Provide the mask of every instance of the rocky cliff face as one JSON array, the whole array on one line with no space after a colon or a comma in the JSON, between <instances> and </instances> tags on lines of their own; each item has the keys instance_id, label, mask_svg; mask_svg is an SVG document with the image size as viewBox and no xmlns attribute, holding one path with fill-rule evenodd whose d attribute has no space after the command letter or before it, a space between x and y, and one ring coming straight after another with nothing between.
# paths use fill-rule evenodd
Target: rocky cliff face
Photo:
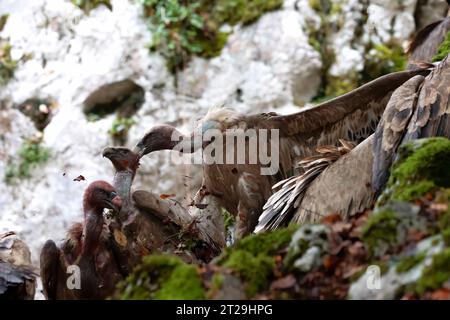
<instances>
[{"instance_id":1,"label":"rocky cliff face","mask_svg":"<svg viewBox=\"0 0 450 320\"><path fill-rule=\"evenodd\" d=\"M72 222L81 219L81 195L88 183L96 179L112 180L112 167L101 155L102 148L122 142L131 147L154 123L172 123L187 131L211 107L225 103L246 114L265 111L294 112L322 92L326 81L330 89L327 94L335 94L346 88L335 88L345 79L351 79L353 86L358 84L367 65L367 54L378 44L396 43L401 46L430 15L437 17L445 15L445 1L424 1L342 0L330 1L286 0L281 8L267 13L250 25L226 26L230 34L220 54L212 59L193 58L185 69L174 75L167 70L164 59L156 52L150 53L147 47L151 35L144 19L141 5L133 1L111 0L112 11L102 5L87 14L68 1L58 0L17 1L5 0L0 2L0 14L10 14L0 35L10 45L9 58L18 62L13 77L0 87L0 160L0 205L1 211L0 230L15 230L30 246L35 263L45 239L61 239ZM162 193L174 193L188 202L201 177L198 167L175 166L168 161L169 152L144 158L135 187ZM32 110L45 115L45 120L37 123ZM133 85L122 87L124 79ZM120 122L122 114L130 121ZM73 180L81 175L86 179L79 181ZM90 105L83 103L89 97Z\"/></svg>"}]
</instances>

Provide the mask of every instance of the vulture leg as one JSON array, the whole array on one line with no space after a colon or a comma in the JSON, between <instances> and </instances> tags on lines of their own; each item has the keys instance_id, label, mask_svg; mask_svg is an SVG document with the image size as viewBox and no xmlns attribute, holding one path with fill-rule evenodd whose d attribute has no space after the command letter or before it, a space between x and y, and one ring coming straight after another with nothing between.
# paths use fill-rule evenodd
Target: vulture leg
<instances>
[{"instance_id":1,"label":"vulture leg","mask_svg":"<svg viewBox=\"0 0 450 320\"><path fill-rule=\"evenodd\" d=\"M44 245L40 255L40 264L41 276L43 287L44 296L49 300L55 300L57 291L58 272L58 268L60 257L60 253L54 241L48 240Z\"/></svg>"}]
</instances>

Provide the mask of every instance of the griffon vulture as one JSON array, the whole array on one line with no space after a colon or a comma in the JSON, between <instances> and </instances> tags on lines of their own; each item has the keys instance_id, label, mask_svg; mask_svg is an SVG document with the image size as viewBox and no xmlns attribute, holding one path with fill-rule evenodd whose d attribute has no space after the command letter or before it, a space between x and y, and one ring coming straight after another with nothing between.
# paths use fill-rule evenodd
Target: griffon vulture
<instances>
[{"instance_id":1,"label":"griffon vulture","mask_svg":"<svg viewBox=\"0 0 450 320\"><path fill-rule=\"evenodd\" d=\"M250 137L246 137L241 144L245 145L245 161L242 165L237 161L218 163L204 163L203 168L203 179L202 194L217 199L220 205L236 217L236 239L246 235L254 230L265 203L273 193L272 189L273 185L298 173L296 166L300 159L314 155L317 147L324 145L336 145L340 139L357 142L361 141L373 133L393 91L411 78L418 75L427 75L429 71L421 69L394 73L381 77L346 94L309 109L285 116L269 113L254 115L244 115L223 108L210 111L201 121L197 129L201 134L181 135L173 126L163 125L154 127L142 138L135 148L135 152L142 156L158 150L175 149L184 153L191 153L202 147L204 155L208 146L213 143L217 146L224 145L222 157L226 158L232 149L226 146L227 136L244 135L250 129L255 129L258 137L258 149L265 143L269 151L272 147L270 138L279 135L278 144L275 138L275 147L271 157L275 162L277 168L267 175L261 175L261 169L267 165L259 156L255 164L247 160L256 152L251 150ZM210 129L222 132L223 138L213 142L204 140ZM265 137L261 135L262 129L276 130ZM232 148L239 146L237 142ZM173 137L180 137L177 141Z\"/></svg>"}]
</instances>

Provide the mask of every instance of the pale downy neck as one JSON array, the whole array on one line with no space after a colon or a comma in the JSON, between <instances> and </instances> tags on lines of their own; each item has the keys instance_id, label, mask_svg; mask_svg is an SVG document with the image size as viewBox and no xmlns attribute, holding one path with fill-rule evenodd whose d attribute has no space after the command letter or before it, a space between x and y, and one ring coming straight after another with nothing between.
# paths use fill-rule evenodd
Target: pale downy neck
<instances>
[{"instance_id":1,"label":"pale downy neck","mask_svg":"<svg viewBox=\"0 0 450 320\"><path fill-rule=\"evenodd\" d=\"M122 207L119 213L119 217L122 221L126 219L129 214L131 210L131 186L134 179L135 173L129 170L124 170L120 171L116 171L114 177L113 181L113 185L116 191L122 200Z\"/></svg>"},{"instance_id":2,"label":"pale downy neck","mask_svg":"<svg viewBox=\"0 0 450 320\"><path fill-rule=\"evenodd\" d=\"M85 213L85 219L83 228L82 241L82 245L81 256L91 256L94 254L99 242L103 227L103 208L97 208L93 209L88 209Z\"/></svg>"}]
</instances>

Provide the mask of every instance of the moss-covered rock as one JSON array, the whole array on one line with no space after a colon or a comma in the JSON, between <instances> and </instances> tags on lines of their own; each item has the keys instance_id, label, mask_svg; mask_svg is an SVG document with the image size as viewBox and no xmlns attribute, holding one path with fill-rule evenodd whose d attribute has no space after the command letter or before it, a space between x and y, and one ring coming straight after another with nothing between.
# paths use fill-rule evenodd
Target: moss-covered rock
<instances>
[{"instance_id":1,"label":"moss-covered rock","mask_svg":"<svg viewBox=\"0 0 450 320\"><path fill-rule=\"evenodd\" d=\"M396 266L396 271L399 273L407 272L419 264L424 260L426 256L426 252L421 252L417 254L404 257L400 260Z\"/></svg>"},{"instance_id":2,"label":"moss-covered rock","mask_svg":"<svg viewBox=\"0 0 450 320\"><path fill-rule=\"evenodd\" d=\"M241 277L246 282L246 293L248 297L252 297L259 291L264 289L268 284L269 278L272 273L275 263L274 257L261 253L254 255L248 251L240 250L234 250L229 255L225 261L221 265L226 268L230 269Z\"/></svg>"},{"instance_id":3,"label":"moss-covered rock","mask_svg":"<svg viewBox=\"0 0 450 320\"><path fill-rule=\"evenodd\" d=\"M444 40L439 47L435 56L433 56L432 61L433 62L441 61L442 60L449 54L450 50L450 32L448 32L445 37Z\"/></svg>"},{"instance_id":4,"label":"moss-covered rock","mask_svg":"<svg viewBox=\"0 0 450 320\"><path fill-rule=\"evenodd\" d=\"M419 215L420 208L412 204L400 202L391 202L384 206L376 209L369 218L365 224L361 227L362 238L368 250L372 257L380 257L389 252L396 246L404 243L407 239L408 232L412 227L416 230L425 230L426 226L426 222Z\"/></svg>"},{"instance_id":5,"label":"moss-covered rock","mask_svg":"<svg viewBox=\"0 0 450 320\"><path fill-rule=\"evenodd\" d=\"M235 25L239 23L246 25L255 21L266 12L280 8L283 4L283 0L223 0L213 1L199 0L187 2L176 0L141 0L144 10L144 14L149 22L149 27L152 33L150 48L159 52L166 58L168 68L173 72L183 68L193 55L209 58L219 55L227 40L228 34L220 30L223 24Z\"/></svg>"},{"instance_id":6,"label":"moss-covered rock","mask_svg":"<svg viewBox=\"0 0 450 320\"><path fill-rule=\"evenodd\" d=\"M281 249L286 248L290 241L295 228L291 227L285 229L281 229L271 232L249 236L239 241L232 247L226 248L222 255L217 259L216 263L221 266L229 269L238 275L245 283L247 296L251 297L268 286L275 264L275 256Z\"/></svg>"},{"instance_id":7,"label":"moss-covered rock","mask_svg":"<svg viewBox=\"0 0 450 320\"><path fill-rule=\"evenodd\" d=\"M310 271L313 267L317 266L317 263L322 256L328 251L328 238L330 232L328 226L311 224L302 226L296 231L292 237L289 248L284 260L284 263L289 269L304 272Z\"/></svg>"},{"instance_id":8,"label":"moss-covered rock","mask_svg":"<svg viewBox=\"0 0 450 320\"><path fill-rule=\"evenodd\" d=\"M450 172L449 168L450 158L450 140L445 138L438 137L418 140L401 147L399 153L399 159L394 163L386 189L380 201L385 201L389 199L404 201L412 201L430 192L436 191L440 188L450 188Z\"/></svg>"},{"instance_id":9,"label":"moss-covered rock","mask_svg":"<svg viewBox=\"0 0 450 320\"><path fill-rule=\"evenodd\" d=\"M424 270L421 277L417 282L414 287L416 293L421 295L427 290L431 290L440 288L444 283L450 280L450 248L448 248L433 256L431 265Z\"/></svg>"},{"instance_id":10,"label":"moss-covered rock","mask_svg":"<svg viewBox=\"0 0 450 320\"><path fill-rule=\"evenodd\" d=\"M205 298L205 291L197 271L196 266L187 264L177 257L168 255L152 255L144 258L141 264L137 266L133 272L122 282L118 286L118 298L123 299L140 300L157 299L196 300Z\"/></svg>"}]
</instances>

